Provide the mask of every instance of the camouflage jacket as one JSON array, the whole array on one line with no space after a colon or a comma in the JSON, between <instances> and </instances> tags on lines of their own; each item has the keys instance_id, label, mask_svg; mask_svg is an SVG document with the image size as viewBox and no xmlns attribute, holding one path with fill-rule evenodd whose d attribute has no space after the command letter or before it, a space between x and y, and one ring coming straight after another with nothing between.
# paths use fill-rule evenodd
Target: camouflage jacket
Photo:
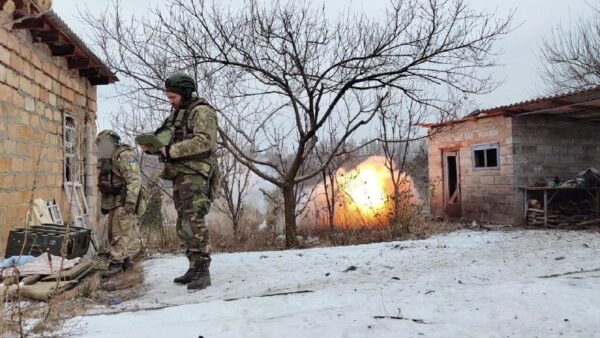
<instances>
[{"instance_id":1,"label":"camouflage jacket","mask_svg":"<svg viewBox=\"0 0 600 338\"><path fill-rule=\"evenodd\" d=\"M209 153L215 149L217 134L217 116L214 110L206 101L194 97L191 104L177 110L173 110L162 126L174 129L174 137L169 148L169 159L165 165L165 169L161 177L168 180L173 180L177 175L198 174L209 175L213 162L214 154ZM187 112L189 106L194 106L191 110Z\"/></svg>"},{"instance_id":2,"label":"camouflage jacket","mask_svg":"<svg viewBox=\"0 0 600 338\"><path fill-rule=\"evenodd\" d=\"M98 172L101 177L104 165L110 166L112 173L123 180L124 186L119 194L102 194L101 203L101 208L110 210L128 203L137 203L142 181L140 167L131 147L128 145L120 145L115 151L112 159L98 161Z\"/></svg>"}]
</instances>

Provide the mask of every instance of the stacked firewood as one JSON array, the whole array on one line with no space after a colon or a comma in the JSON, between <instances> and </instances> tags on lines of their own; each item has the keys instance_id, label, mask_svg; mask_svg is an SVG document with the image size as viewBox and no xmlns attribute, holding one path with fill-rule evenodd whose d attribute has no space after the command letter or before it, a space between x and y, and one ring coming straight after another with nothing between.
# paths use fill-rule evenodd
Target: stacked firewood
<instances>
[{"instance_id":1,"label":"stacked firewood","mask_svg":"<svg viewBox=\"0 0 600 338\"><path fill-rule=\"evenodd\" d=\"M540 205L534 200L530 200L526 221L528 226L535 227L543 227L545 226L555 228L577 228L595 225L600 225L600 218L596 214L595 210L588 200L578 203L571 201L551 204L548 210L547 221L546 225L544 215L544 211Z\"/></svg>"}]
</instances>

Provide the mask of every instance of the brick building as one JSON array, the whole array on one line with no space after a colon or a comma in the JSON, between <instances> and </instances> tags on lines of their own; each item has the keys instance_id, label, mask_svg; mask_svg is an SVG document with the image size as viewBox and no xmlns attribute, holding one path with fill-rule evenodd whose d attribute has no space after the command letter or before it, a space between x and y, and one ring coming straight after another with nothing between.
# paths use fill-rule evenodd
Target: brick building
<instances>
[{"instance_id":1,"label":"brick building","mask_svg":"<svg viewBox=\"0 0 600 338\"><path fill-rule=\"evenodd\" d=\"M600 86L583 90L546 97L480 111L476 111L461 119L442 124L424 125L429 128L429 179L433 193L430 202L431 211L434 215L504 224L522 224L524 220L524 196L520 188L542 182L556 176L562 179L570 178L589 167L600 168Z\"/></svg>"},{"instance_id":2,"label":"brick building","mask_svg":"<svg viewBox=\"0 0 600 338\"><path fill-rule=\"evenodd\" d=\"M55 13L49 12L38 17L31 17L35 12L35 8L23 8L23 1L16 1L17 10L10 15L0 12L0 253L4 252L8 231L12 228L24 225L32 197L58 202L65 220L72 220L70 203L83 203L76 191L73 198L68 199L65 189L81 187L81 194L90 207L86 212L92 216L95 197L95 160L92 140L96 134L96 86L108 84L117 81L116 77L85 45ZM0 9L5 1L0 0Z\"/></svg>"}]
</instances>

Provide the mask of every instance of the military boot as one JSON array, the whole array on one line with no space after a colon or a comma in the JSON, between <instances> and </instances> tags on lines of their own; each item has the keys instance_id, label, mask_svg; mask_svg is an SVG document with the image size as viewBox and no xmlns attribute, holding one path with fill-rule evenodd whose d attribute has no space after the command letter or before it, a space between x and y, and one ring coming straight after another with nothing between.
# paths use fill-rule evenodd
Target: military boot
<instances>
[{"instance_id":1,"label":"military boot","mask_svg":"<svg viewBox=\"0 0 600 338\"><path fill-rule=\"evenodd\" d=\"M211 285L210 275L209 270L210 260L200 260L195 262L193 271L192 272L192 278L191 282L187 286L188 290L201 290L206 288Z\"/></svg>"},{"instance_id":2,"label":"military boot","mask_svg":"<svg viewBox=\"0 0 600 338\"><path fill-rule=\"evenodd\" d=\"M109 265L108 269L102 273L102 278L110 278L123 271L123 264L120 262L111 262Z\"/></svg>"},{"instance_id":3,"label":"military boot","mask_svg":"<svg viewBox=\"0 0 600 338\"><path fill-rule=\"evenodd\" d=\"M179 277L176 277L173 281L174 283L179 284L186 285L184 284L189 284L192 280L194 269L190 267L185 273L185 274Z\"/></svg>"},{"instance_id":4,"label":"military boot","mask_svg":"<svg viewBox=\"0 0 600 338\"><path fill-rule=\"evenodd\" d=\"M134 265L132 259L130 257L126 257L123 261L122 266L123 271L125 271L127 270Z\"/></svg>"}]
</instances>

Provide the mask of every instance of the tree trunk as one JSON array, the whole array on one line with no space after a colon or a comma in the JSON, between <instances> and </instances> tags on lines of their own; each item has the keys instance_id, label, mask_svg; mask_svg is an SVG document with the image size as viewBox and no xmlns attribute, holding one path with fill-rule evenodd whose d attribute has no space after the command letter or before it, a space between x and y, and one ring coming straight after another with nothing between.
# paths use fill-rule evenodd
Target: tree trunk
<instances>
[{"instance_id":1,"label":"tree trunk","mask_svg":"<svg viewBox=\"0 0 600 338\"><path fill-rule=\"evenodd\" d=\"M328 227L331 234L335 228L333 223L334 219L334 209L335 202L333 197L333 193L330 194L330 184L329 184L331 172L326 170L322 171L323 182L327 207L327 211ZM331 190L333 191L333 187Z\"/></svg>"},{"instance_id":2,"label":"tree trunk","mask_svg":"<svg viewBox=\"0 0 600 338\"><path fill-rule=\"evenodd\" d=\"M239 228L239 221L236 220L232 222L233 228L233 232L234 236L237 240L238 236Z\"/></svg>"},{"instance_id":3,"label":"tree trunk","mask_svg":"<svg viewBox=\"0 0 600 338\"><path fill-rule=\"evenodd\" d=\"M329 178L331 191L330 192L330 200L328 200L329 208L329 229L331 234L333 234L335 230L334 218L335 214L336 195L335 184L335 174L330 170L327 175Z\"/></svg>"},{"instance_id":4,"label":"tree trunk","mask_svg":"<svg viewBox=\"0 0 600 338\"><path fill-rule=\"evenodd\" d=\"M402 197L401 185L403 181L399 173L397 177L392 172L392 182L394 187L393 206L392 229L394 233L394 236L406 236L408 233L407 225L402 222L402 207L401 203L403 203Z\"/></svg>"},{"instance_id":5,"label":"tree trunk","mask_svg":"<svg viewBox=\"0 0 600 338\"><path fill-rule=\"evenodd\" d=\"M288 184L281 187L284 201L284 214L285 224L286 246L288 248L292 248L297 246L296 229L296 218L295 214L296 202L293 184Z\"/></svg>"}]
</instances>

